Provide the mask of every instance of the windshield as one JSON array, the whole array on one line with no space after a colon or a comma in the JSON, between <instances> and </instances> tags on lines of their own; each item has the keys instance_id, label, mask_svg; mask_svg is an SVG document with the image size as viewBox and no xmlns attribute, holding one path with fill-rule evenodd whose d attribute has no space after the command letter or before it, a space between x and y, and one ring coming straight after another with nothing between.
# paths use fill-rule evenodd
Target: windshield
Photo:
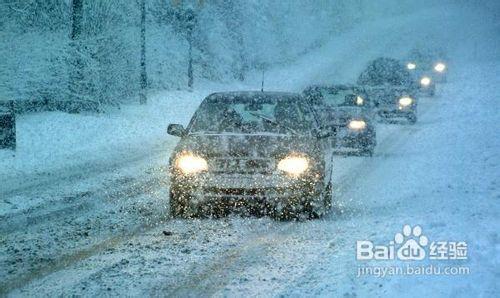
<instances>
[{"instance_id":1,"label":"windshield","mask_svg":"<svg viewBox=\"0 0 500 298\"><path fill-rule=\"evenodd\" d=\"M328 89L324 88L326 89L321 89L321 95L323 99L324 104L334 107L339 106L349 106L353 105L353 100L356 96L354 92L352 90L348 89Z\"/></svg>"},{"instance_id":2,"label":"windshield","mask_svg":"<svg viewBox=\"0 0 500 298\"><path fill-rule=\"evenodd\" d=\"M424 66L433 67L435 63L439 62L444 59L444 55L440 50L436 49L414 49L414 50L410 52L409 56L408 61L409 62L417 63L417 68L419 65L423 67Z\"/></svg>"},{"instance_id":3,"label":"windshield","mask_svg":"<svg viewBox=\"0 0 500 298\"><path fill-rule=\"evenodd\" d=\"M387 58L384 57L371 61L368 66L360 75L358 79L358 85L376 86L388 84L388 85L399 86L407 86L412 84L412 78L410 74L404 66L397 60L392 58Z\"/></svg>"},{"instance_id":4,"label":"windshield","mask_svg":"<svg viewBox=\"0 0 500 298\"><path fill-rule=\"evenodd\" d=\"M305 132L311 125L305 120L304 113L295 100L272 98L258 98L240 97L236 96L204 101L196 113L192 121L189 131L191 133L256 133L260 132L289 134L292 133Z\"/></svg>"}]
</instances>

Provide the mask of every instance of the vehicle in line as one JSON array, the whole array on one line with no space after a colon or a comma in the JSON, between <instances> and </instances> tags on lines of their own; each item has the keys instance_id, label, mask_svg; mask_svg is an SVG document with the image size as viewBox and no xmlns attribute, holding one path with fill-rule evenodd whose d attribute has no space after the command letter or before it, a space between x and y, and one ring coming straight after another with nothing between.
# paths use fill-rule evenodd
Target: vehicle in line
<instances>
[{"instance_id":1,"label":"vehicle in line","mask_svg":"<svg viewBox=\"0 0 500 298\"><path fill-rule=\"evenodd\" d=\"M234 210L243 210L248 213L267 214L277 219L313 218L322 216L331 207L332 191L331 177L332 173L332 153L328 143L329 131L321 129L312 109L300 94L279 92L258 92L249 91L213 93L204 99L186 128L178 124L169 124L168 133L181 138L170 158L170 211L173 218L186 218L204 216L222 216Z\"/></svg>"},{"instance_id":2,"label":"vehicle in line","mask_svg":"<svg viewBox=\"0 0 500 298\"><path fill-rule=\"evenodd\" d=\"M417 122L417 96L419 88L406 68L401 62L395 59L382 57L374 60L370 62L365 70L359 76L357 83L362 86L368 97L374 104L376 113L380 120L384 121L405 120L412 125Z\"/></svg>"},{"instance_id":3,"label":"vehicle in line","mask_svg":"<svg viewBox=\"0 0 500 298\"><path fill-rule=\"evenodd\" d=\"M409 70L420 83L428 81L432 82L434 84L439 83L443 83L447 81L447 60L442 51L422 48L418 49L413 49L408 55L405 60L407 69ZM431 84L425 89L430 90ZM425 86L421 85L423 89ZM429 80L423 79L428 78Z\"/></svg>"},{"instance_id":4,"label":"vehicle in line","mask_svg":"<svg viewBox=\"0 0 500 298\"><path fill-rule=\"evenodd\" d=\"M335 151L343 153L345 149L358 154L372 156L376 145L376 124L373 104L362 87L351 85L316 85L307 87L303 92L304 97L310 103L321 122L322 126L326 127L332 130L331 144Z\"/></svg>"}]
</instances>

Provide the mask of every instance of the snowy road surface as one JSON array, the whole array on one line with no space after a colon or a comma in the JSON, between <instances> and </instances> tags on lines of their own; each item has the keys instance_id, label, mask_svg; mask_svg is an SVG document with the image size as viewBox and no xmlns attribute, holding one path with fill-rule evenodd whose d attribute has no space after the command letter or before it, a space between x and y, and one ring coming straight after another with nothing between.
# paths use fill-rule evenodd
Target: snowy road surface
<instances>
[{"instance_id":1,"label":"snowy road surface","mask_svg":"<svg viewBox=\"0 0 500 298\"><path fill-rule=\"evenodd\" d=\"M85 126L81 136L44 144L44 139L63 134L82 123L80 117L50 114L69 126L55 125L56 134L39 135L39 126L52 125L43 115L21 119L20 149L16 158L0 151L2 182L0 192L0 296L112 295L251 296L400 296L497 297L500 281L499 198L499 115L498 88L500 81L498 34L495 28L484 29L479 15L463 26L464 19L432 10L422 15L401 16L358 27L291 65L270 71L267 86L296 91L310 83L328 81L332 78L347 82L352 81L366 62L380 54L395 55L403 53L414 39L427 39L425 30L415 31L423 21L431 28L447 27L442 33L457 32L457 36L440 36L452 45L449 82L440 86L436 98L422 98L419 107L419 120L416 125L381 124L378 128L378 145L374 158L335 156L333 207L332 213L319 220L296 222L278 222L265 218L231 216L223 219L173 220L168 217L168 185L165 166L176 139L169 136L165 142L165 124L170 121L186 123L205 91L169 93L162 106L178 103L167 116L162 108L154 113L135 107L122 112L127 120L125 124L114 114L104 117L91 116L96 127ZM358 276L360 266L401 266L397 261L356 261L356 240L367 240L386 245L406 225L420 225L429 240L464 241L468 243L468 259L451 261L423 260L418 265L467 266L470 274L451 276ZM118 125L121 130L117 137L112 135ZM101 154L87 154L94 149ZM491 35L497 39L480 39ZM157 109L153 104L144 109ZM155 116L145 120L144 115Z\"/></svg>"},{"instance_id":2,"label":"snowy road surface","mask_svg":"<svg viewBox=\"0 0 500 298\"><path fill-rule=\"evenodd\" d=\"M233 216L224 219L172 220L167 217L168 212L166 175L161 166L151 169L141 177L112 177L95 190L64 196L64 180L60 186L62 197L28 212L6 214L2 219L0 244L0 292L14 295L90 295L110 293L114 295L250 295L254 296L305 295L328 295L349 297L403 293L406 297L416 293L440 294L447 296L494 296L498 289L499 247L498 228L499 172L498 109L484 109L485 106L497 107L495 92L500 70L485 63L472 64L459 68L435 98L423 98L419 107L420 119L416 126L383 124L379 126L378 145L374 158L354 157L335 157L334 210L323 219L303 222L277 222L267 218L244 218ZM358 276L358 268L367 264L355 259L355 240L368 240L387 244L405 224L420 225L427 238L468 241L469 259L452 263L470 267L470 274L457 276ZM368 265L377 265L379 261L370 261Z\"/></svg>"}]
</instances>

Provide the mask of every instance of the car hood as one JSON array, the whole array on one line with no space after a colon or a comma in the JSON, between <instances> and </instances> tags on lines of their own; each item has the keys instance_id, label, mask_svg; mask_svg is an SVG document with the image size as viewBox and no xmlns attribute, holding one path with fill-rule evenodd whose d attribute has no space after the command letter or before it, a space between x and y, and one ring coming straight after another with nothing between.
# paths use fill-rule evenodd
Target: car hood
<instances>
[{"instance_id":1,"label":"car hood","mask_svg":"<svg viewBox=\"0 0 500 298\"><path fill-rule=\"evenodd\" d=\"M359 107L351 106L345 107L328 107L320 110L321 118L321 122L326 124L343 126L347 125L350 120L355 119L362 119L365 121L371 121L371 114L367 109Z\"/></svg>"},{"instance_id":2,"label":"car hood","mask_svg":"<svg viewBox=\"0 0 500 298\"><path fill-rule=\"evenodd\" d=\"M416 100L415 93L415 89L404 87L383 86L385 87L366 88L366 91L370 99L371 100L381 106L398 104L400 98L404 96L409 96L415 100Z\"/></svg>"},{"instance_id":3,"label":"car hood","mask_svg":"<svg viewBox=\"0 0 500 298\"><path fill-rule=\"evenodd\" d=\"M183 151L189 151L207 158L228 157L244 157L267 158L278 158L293 152L308 154L312 154L319 150L316 138L311 136L301 135L269 134L270 133L254 134L232 134L228 133L214 134L190 134L182 138L174 151L174 155Z\"/></svg>"}]
</instances>

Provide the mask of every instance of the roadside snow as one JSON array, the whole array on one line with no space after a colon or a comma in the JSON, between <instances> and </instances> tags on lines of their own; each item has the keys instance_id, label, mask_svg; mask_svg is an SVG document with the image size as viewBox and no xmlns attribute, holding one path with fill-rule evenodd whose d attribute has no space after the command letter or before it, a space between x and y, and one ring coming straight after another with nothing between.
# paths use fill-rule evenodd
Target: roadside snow
<instances>
[{"instance_id":1,"label":"roadside snow","mask_svg":"<svg viewBox=\"0 0 500 298\"><path fill-rule=\"evenodd\" d=\"M12 295L146 295L280 296L414 296L418 294L454 296L494 296L498 291L499 243L497 230L499 215L498 155L499 141L497 134L499 60L497 40L486 39L496 34L497 27L487 32L477 17L472 17L469 28L461 28L461 14L432 13L385 20L369 26L363 25L293 65L267 72L269 89L291 89L297 91L312 81L351 81L368 60L381 53L402 53L415 45L408 40L396 40L398 29L411 35L421 22L438 27L444 22L449 32L461 32L462 36L451 36L450 55L453 60L449 83L440 89L437 97L421 101L419 122L414 126L379 125L379 145L373 158L335 157L334 198L337 209L322 220L284 223L263 219L231 217L219 220L170 220L129 235L136 225L163 212L165 207L166 188L161 186L159 194L147 192L137 198L115 195L102 208L75 216L66 214L60 229L49 220L25 233L20 229L2 239L2 262L19 271L27 283L15 286ZM152 97L151 104L145 107L131 106L118 113L98 116L56 115L68 127L51 134L46 132L52 120L48 115L21 119L33 136L43 135L31 144L29 135L21 136L20 151L16 157L5 156L2 166L10 166L13 172L1 170L10 183L1 185L0 193L15 190L24 175L36 170L42 174L51 171L65 175L87 168L89 175L113 166L121 167L135 157L140 165L163 167L176 139L165 134L166 125L171 122L186 123L208 90L247 88L259 84L259 74L245 85L206 86L203 91L162 93ZM471 275L447 277L356 277L355 241L366 239L381 243L391 240L404 224L420 224L428 238L468 241L470 258L464 264L471 268ZM454 48L463 36L473 36L473 32L482 36L481 40L472 38L459 48ZM117 215L114 207L129 207L130 215ZM90 225L90 240L81 236L83 224ZM48 268L34 273L21 271L33 265ZM99 243L111 233L111 242ZM492 58L487 61L478 61L477 56ZM479 54L472 51L480 41ZM68 139L57 138L59 134L68 135ZM45 145L56 151L44 150ZM91 118L96 125L86 123ZM99 191L95 202L103 195ZM68 170L68 163L76 166ZM61 259L67 263L56 264Z\"/></svg>"},{"instance_id":2,"label":"roadside snow","mask_svg":"<svg viewBox=\"0 0 500 298\"><path fill-rule=\"evenodd\" d=\"M104 114L75 115L58 112L47 112L20 116L17 120L17 149L15 153L8 150L0 150L0 195L7 196L27 187L35 187L39 185L53 185L64 179L73 176L83 179L135 163L140 174L148 167L159 163L166 164L169 153L175 145L177 138L167 135L166 130L169 123L180 123L186 125L200 102L209 93L226 88L227 86L205 82L199 89L192 92L184 91L161 92L150 96L148 105L126 105L120 110ZM27 208L38 202L19 200L0 201L0 213ZM234 89L242 88L235 84Z\"/></svg>"}]
</instances>

